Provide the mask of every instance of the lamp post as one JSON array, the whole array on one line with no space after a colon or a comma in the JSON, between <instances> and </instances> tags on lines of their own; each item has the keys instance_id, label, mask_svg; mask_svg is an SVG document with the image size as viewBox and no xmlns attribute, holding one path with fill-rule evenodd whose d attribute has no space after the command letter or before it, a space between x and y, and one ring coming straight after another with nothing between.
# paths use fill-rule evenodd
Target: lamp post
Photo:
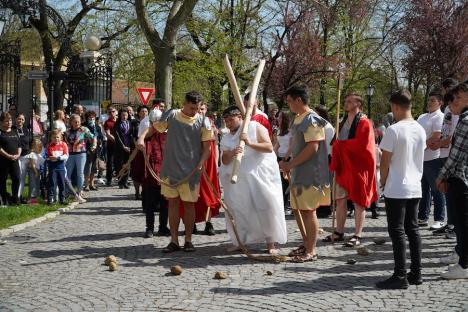
<instances>
[{"instance_id":1,"label":"lamp post","mask_svg":"<svg viewBox=\"0 0 468 312\"><path fill-rule=\"evenodd\" d=\"M367 95L368 99L368 118L371 119L371 98L374 92L374 87L373 85L369 83L366 90Z\"/></svg>"}]
</instances>

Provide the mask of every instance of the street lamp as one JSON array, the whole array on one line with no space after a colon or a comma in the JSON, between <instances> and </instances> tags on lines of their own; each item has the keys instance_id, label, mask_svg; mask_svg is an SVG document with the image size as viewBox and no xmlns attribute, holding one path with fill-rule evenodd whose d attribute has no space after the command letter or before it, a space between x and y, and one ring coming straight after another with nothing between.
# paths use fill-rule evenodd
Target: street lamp
<instances>
[{"instance_id":1,"label":"street lamp","mask_svg":"<svg viewBox=\"0 0 468 312\"><path fill-rule=\"evenodd\" d=\"M371 98L374 92L374 87L373 85L369 83L369 85L367 87L366 91L368 98L368 118L371 119Z\"/></svg>"}]
</instances>

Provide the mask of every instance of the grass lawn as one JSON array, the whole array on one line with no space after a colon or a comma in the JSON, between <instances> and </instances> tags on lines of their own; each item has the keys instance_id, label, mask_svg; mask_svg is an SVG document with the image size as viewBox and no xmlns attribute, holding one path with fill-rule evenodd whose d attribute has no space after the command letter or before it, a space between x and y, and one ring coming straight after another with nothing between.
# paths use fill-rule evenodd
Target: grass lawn
<instances>
[{"instance_id":1,"label":"grass lawn","mask_svg":"<svg viewBox=\"0 0 468 312\"><path fill-rule=\"evenodd\" d=\"M38 204L34 205L29 205L27 204L14 206L0 207L0 229L3 229L13 225L20 224L26 222L35 218L41 217L49 212L55 211L60 208L65 207L65 205L56 204L48 206L43 200L38 198ZM26 183L23 193L24 198L27 198L28 194L28 183ZM11 194L11 182L9 179L7 182L7 189Z\"/></svg>"},{"instance_id":2,"label":"grass lawn","mask_svg":"<svg viewBox=\"0 0 468 312\"><path fill-rule=\"evenodd\" d=\"M0 229L3 229L13 225L20 224L26 222L35 218L41 217L49 212L55 211L59 208L65 207L59 204L55 205L49 205L45 204L41 200L39 204L33 205L29 205L9 206L0 208Z\"/></svg>"}]
</instances>

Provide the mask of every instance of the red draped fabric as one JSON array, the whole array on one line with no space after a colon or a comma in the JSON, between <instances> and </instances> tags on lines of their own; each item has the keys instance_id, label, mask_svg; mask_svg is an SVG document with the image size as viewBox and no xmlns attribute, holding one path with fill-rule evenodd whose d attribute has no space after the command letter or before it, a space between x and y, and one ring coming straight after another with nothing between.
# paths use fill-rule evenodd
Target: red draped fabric
<instances>
[{"instance_id":1,"label":"red draped fabric","mask_svg":"<svg viewBox=\"0 0 468 312\"><path fill-rule=\"evenodd\" d=\"M211 216L213 217L218 216L221 204L220 203L215 196L211 191L206 180L203 175L201 177L199 198L195 205L195 223L205 222L208 206L211 210ZM211 142L211 147L210 156L205 164L205 169L217 191L220 195L220 189L218 177L216 158L216 143L213 139ZM182 219L183 217L184 210L181 202L180 207L180 215Z\"/></svg>"},{"instance_id":2,"label":"red draped fabric","mask_svg":"<svg viewBox=\"0 0 468 312\"><path fill-rule=\"evenodd\" d=\"M354 138L345 140L335 140L333 144L332 155L332 160L330 166L330 170L335 172L336 182L344 188L348 192L350 200L357 204L366 208L373 202L375 202L378 198L376 187L376 169L375 140L373 127L370 121L363 116L360 120L356 130L356 134Z\"/></svg>"}]
</instances>

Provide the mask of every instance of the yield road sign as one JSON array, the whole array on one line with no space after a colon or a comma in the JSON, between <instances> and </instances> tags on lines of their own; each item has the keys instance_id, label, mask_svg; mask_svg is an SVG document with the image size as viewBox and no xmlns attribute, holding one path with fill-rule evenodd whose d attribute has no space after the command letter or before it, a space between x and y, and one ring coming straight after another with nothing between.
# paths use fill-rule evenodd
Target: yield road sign
<instances>
[{"instance_id":1,"label":"yield road sign","mask_svg":"<svg viewBox=\"0 0 468 312\"><path fill-rule=\"evenodd\" d=\"M152 88L137 88L138 95L142 104L146 106L149 102L154 92L154 89Z\"/></svg>"}]
</instances>

